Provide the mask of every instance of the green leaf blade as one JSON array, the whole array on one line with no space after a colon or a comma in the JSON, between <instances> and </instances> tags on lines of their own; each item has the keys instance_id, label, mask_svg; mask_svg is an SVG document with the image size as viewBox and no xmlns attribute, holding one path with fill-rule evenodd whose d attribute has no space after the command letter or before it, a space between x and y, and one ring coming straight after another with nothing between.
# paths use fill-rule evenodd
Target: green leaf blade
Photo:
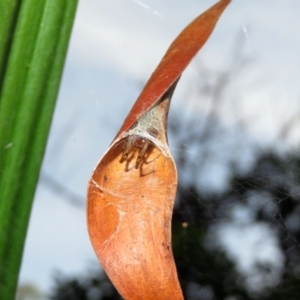
<instances>
[{"instance_id":1,"label":"green leaf blade","mask_svg":"<svg viewBox=\"0 0 300 300\"><path fill-rule=\"evenodd\" d=\"M77 4L77 0L29 0L23 2L19 13L10 53L4 74L0 102L0 217L1 221L0 234L0 291L1 299L11 299L16 287L17 280L32 202L44 153L62 72L69 39Z\"/></svg>"}]
</instances>

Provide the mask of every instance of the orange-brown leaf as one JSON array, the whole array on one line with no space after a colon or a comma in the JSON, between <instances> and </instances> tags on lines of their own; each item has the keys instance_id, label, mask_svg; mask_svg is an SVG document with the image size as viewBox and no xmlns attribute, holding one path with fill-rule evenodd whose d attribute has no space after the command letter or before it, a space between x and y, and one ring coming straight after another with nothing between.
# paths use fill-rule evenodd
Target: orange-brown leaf
<instances>
[{"instance_id":1,"label":"orange-brown leaf","mask_svg":"<svg viewBox=\"0 0 300 300\"><path fill-rule=\"evenodd\" d=\"M164 299L181 300L183 297L179 283L171 248L171 219L177 184L177 174L175 165L168 147L166 131L169 106L174 89L181 74L196 53L206 41L211 33L218 19L230 0L225 0L218 3L206 12L194 20L177 38L171 45L166 54L146 85L109 149L97 165L89 182L87 207L88 229L92 244L98 258L109 277L122 296L126 299Z\"/></svg>"},{"instance_id":2,"label":"orange-brown leaf","mask_svg":"<svg viewBox=\"0 0 300 300\"><path fill-rule=\"evenodd\" d=\"M192 59L202 47L204 45L211 34L219 18L231 0L220 1L198 17L187 26L178 36L169 47L166 53L148 81L125 120L116 137L116 138L123 132L128 130L141 115L155 105L163 95L181 75Z\"/></svg>"},{"instance_id":3,"label":"orange-brown leaf","mask_svg":"<svg viewBox=\"0 0 300 300\"><path fill-rule=\"evenodd\" d=\"M105 270L122 296L126 299L183 299L178 281L171 248L171 217L177 182L175 166L172 158L165 156L159 148L153 146L146 160L139 169L135 169L136 152L127 163L120 164L123 148L123 141L121 140L110 149L102 159L91 178L88 195L89 202L88 207L88 214L89 232L97 256Z\"/></svg>"}]
</instances>

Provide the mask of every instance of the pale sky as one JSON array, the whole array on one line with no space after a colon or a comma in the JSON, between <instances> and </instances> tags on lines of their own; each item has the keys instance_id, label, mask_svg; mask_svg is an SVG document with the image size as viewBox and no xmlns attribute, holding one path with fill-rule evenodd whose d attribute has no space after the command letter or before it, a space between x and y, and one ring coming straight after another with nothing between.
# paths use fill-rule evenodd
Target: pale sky
<instances>
[{"instance_id":1,"label":"pale sky","mask_svg":"<svg viewBox=\"0 0 300 300\"><path fill-rule=\"evenodd\" d=\"M149 77L171 42L181 30L199 14L216 2L209 0L196 1L191 0L82 0L79 4L63 78L42 172L54 178L84 200L88 181L94 167L112 140L139 93L141 86ZM197 85L196 66L199 61L216 70L224 68L228 62L236 35L240 33L248 55L254 57L255 65L247 77L236 78L236 86L242 91L238 105L240 113L248 125L248 133L261 141L272 144L283 121L292 118L300 109L299 103L300 89L299 81L300 75L300 0L233 0L221 18L212 36L183 76L173 99L173 110L181 108L187 100L189 107L201 113L206 109L204 101L199 103L193 91ZM38 187L33 208L20 277L20 282L33 282L43 290L48 291L53 281L52 276L55 269L67 274L79 274L91 264L97 264L86 230L85 210L71 205L60 194L56 194L41 183ZM220 117L224 124L232 121L230 102L225 114ZM293 134L286 143L287 147L299 145L299 135ZM248 84L252 79L263 83L261 88L250 92ZM186 99L187 90L191 91L191 99Z\"/></svg>"}]
</instances>

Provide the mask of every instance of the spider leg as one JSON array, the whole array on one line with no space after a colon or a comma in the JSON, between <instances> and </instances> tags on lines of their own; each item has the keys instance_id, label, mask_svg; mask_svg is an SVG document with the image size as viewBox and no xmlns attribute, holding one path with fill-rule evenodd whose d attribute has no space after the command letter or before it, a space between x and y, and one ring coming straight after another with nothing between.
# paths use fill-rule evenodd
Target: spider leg
<instances>
[{"instance_id":1,"label":"spider leg","mask_svg":"<svg viewBox=\"0 0 300 300\"><path fill-rule=\"evenodd\" d=\"M128 137L125 147L121 160L122 161L126 159L127 159L128 156L133 146L134 138L134 136L129 136L131 137Z\"/></svg>"},{"instance_id":2,"label":"spider leg","mask_svg":"<svg viewBox=\"0 0 300 300\"><path fill-rule=\"evenodd\" d=\"M139 154L136 161L136 170L139 167L140 163L144 157L145 154L147 150L150 143L150 142L147 138L143 146L143 147L139 153Z\"/></svg>"}]
</instances>

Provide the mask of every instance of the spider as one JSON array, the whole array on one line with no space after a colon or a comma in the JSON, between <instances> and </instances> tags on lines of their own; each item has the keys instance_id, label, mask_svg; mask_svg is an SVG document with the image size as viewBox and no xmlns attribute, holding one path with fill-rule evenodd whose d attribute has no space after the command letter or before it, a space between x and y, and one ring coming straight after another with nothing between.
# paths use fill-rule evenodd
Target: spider
<instances>
[{"instance_id":1,"label":"spider","mask_svg":"<svg viewBox=\"0 0 300 300\"><path fill-rule=\"evenodd\" d=\"M133 148L141 149L140 150L140 151L136 161L136 169L139 167L140 163L144 157L147 150L150 144L151 143L149 139L136 135L132 135L127 138L127 139L122 157L121 162L122 162L127 159L129 154Z\"/></svg>"},{"instance_id":2,"label":"spider","mask_svg":"<svg viewBox=\"0 0 300 300\"><path fill-rule=\"evenodd\" d=\"M141 161L145 158L145 154L148 149L149 145L152 144L150 140L137 134L133 134L129 136L128 136L125 144L124 151L122 156L121 161L122 162L127 159L129 154L133 148L135 148L140 149L136 162L136 170L140 165ZM157 130L153 128L149 128L147 131L151 136L155 137L159 134Z\"/></svg>"}]
</instances>

